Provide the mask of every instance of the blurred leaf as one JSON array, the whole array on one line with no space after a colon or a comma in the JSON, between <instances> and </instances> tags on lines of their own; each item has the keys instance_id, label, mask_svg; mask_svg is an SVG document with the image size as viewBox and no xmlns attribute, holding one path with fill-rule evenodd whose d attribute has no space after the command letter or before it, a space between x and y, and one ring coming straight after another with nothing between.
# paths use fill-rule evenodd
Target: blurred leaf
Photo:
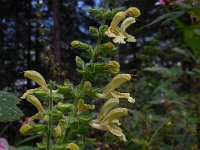
<instances>
[{"instance_id":1,"label":"blurred leaf","mask_svg":"<svg viewBox=\"0 0 200 150\"><path fill-rule=\"evenodd\" d=\"M190 57L194 59L194 57L190 51L178 48L178 47L172 49L174 52L175 50L175 52L185 56L186 57Z\"/></svg>"},{"instance_id":2,"label":"blurred leaf","mask_svg":"<svg viewBox=\"0 0 200 150\"><path fill-rule=\"evenodd\" d=\"M185 13L184 11L174 11L176 12L172 12L166 13L160 16L156 19L150 23L144 26L143 28L145 28L151 26L164 20L165 20L165 23L170 21L174 18L175 18L179 17Z\"/></svg>"},{"instance_id":3,"label":"blurred leaf","mask_svg":"<svg viewBox=\"0 0 200 150\"><path fill-rule=\"evenodd\" d=\"M200 36L197 32L196 34L196 31L200 30L200 28L199 24L197 24L189 26L184 29L184 39L185 43L189 46L187 47L190 47L196 55L200 55L200 41L199 43L200 39Z\"/></svg>"},{"instance_id":4,"label":"blurred leaf","mask_svg":"<svg viewBox=\"0 0 200 150\"><path fill-rule=\"evenodd\" d=\"M23 115L23 113L16 105L20 103L21 100L19 98L12 94L4 91L0 91L0 122L4 122L11 121L19 120Z\"/></svg>"}]
</instances>

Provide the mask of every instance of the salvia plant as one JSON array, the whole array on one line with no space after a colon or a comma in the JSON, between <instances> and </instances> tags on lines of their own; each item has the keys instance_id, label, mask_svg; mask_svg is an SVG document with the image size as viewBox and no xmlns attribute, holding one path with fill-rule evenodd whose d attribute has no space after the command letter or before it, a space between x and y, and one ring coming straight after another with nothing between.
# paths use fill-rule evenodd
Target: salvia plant
<instances>
[{"instance_id":1,"label":"salvia plant","mask_svg":"<svg viewBox=\"0 0 200 150\"><path fill-rule=\"evenodd\" d=\"M113 60L108 61L108 58L116 55L117 47L115 47L114 43L124 44L127 42L136 42L136 39L125 31L131 25L136 22L136 18L140 16L139 8L133 7L123 10L120 8L110 9L109 6L112 1L107 0L105 8L96 9L92 9L89 11L92 16L93 14L95 19L102 23L99 28L94 27L90 27L89 30L92 35L96 37L97 41L95 45L91 45L78 40L75 40L70 43L72 47L81 51L82 56L76 56L77 72L82 75L82 79L78 85L75 85L67 79L62 86L53 81L46 82L43 76L39 73L33 70L24 71L24 77L25 77L35 82L39 86L36 88L27 90L22 96L21 98L31 103L35 107L37 108L37 113L25 121L19 130L22 135L35 134L41 134L43 138L41 142L36 144L39 149L50 150L76 150L83 149L87 146L85 141L81 140L83 139L84 131L93 128L110 134L119 138L119 140L126 142L126 138L120 125L123 123L120 121L122 117L128 115L128 109L120 106L121 99L126 99L130 103L134 103L135 99L131 97L129 93L122 93L116 89L124 83L131 80L131 74L120 73L120 66L118 62ZM102 88L92 85L99 85L95 82L95 78L102 77L110 73L114 76L109 83ZM103 105L99 108L95 108L95 100L102 101ZM95 109L99 113L96 115L92 115L91 111ZM106 20L111 19L110 26L106 25ZM111 38L112 42L108 42L109 38Z\"/></svg>"}]
</instances>

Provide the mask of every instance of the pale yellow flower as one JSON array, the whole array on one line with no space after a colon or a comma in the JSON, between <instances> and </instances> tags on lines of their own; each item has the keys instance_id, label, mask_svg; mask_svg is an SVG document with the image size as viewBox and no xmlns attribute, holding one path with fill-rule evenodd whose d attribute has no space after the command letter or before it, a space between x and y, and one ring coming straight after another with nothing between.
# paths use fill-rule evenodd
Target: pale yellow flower
<instances>
[{"instance_id":1,"label":"pale yellow flower","mask_svg":"<svg viewBox=\"0 0 200 150\"><path fill-rule=\"evenodd\" d=\"M125 44L125 40L123 39L127 38L120 32L119 27L120 26L118 26L121 21L125 19L126 15L126 13L124 12L118 12L114 17L109 28L108 29L105 33L108 37L114 38L113 41L115 43L120 43Z\"/></svg>"},{"instance_id":2,"label":"pale yellow flower","mask_svg":"<svg viewBox=\"0 0 200 150\"><path fill-rule=\"evenodd\" d=\"M95 107L95 105L93 105L85 104L83 99L79 99L77 107L78 111L77 113L78 115L84 112L89 109L93 110Z\"/></svg>"},{"instance_id":3,"label":"pale yellow flower","mask_svg":"<svg viewBox=\"0 0 200 150\"><path fill-rule=\"evenodd\" d=\"M47 89L47 85L46 82L41 74L33 70L26 70L28 71L24 71L24 76L32 80L42 87L46 87Z\"/></svg>"},{"instance_id":4,"label":"pale yellow flower","mask_svg":"<svg viewBox=\"0 0 200 150\"><path fill-rule=\"evenodd\" d=\"M37 83L40 87L34 89L30 89L25 92L21 97L21 99L26 99L27 96L33 94L34 91L37 90L44 90L49 92L49 90L47 86L46 82L41 74L35 71L31 70L26 70L28 71L24 71L24 76L32 80Z\"/></svg>"},{"instance_id":5,"label":"pale yellow flower","mask_svg":"<svg viewBox=\"0 0 200 150\"><path fill-rule=\"evenodd\" d=\"M80 150L80 147L78 145L74 143L71 143L66 146L67 150Z\"/></svg>"},{"instance_id":6,"label":"pale yellow flower","mask_svg":"<svg viewBox=\"0 0 200 150\"><path fill-rule=\"evenodd\" d=\"M107 101L105 103L101 109L97 118L98 119L93 120L93 122L98 123L102 120L111 109L118 104L119 104L119 99L115 98L112 98Z\"/></svg>"},{"instance_id":7,"label":"pale yellow flower","mask_svg":"<svg viewBox=\"0 0 200 150\"><path fill-rule=\"evenodd\" d=\"M38 111L38 113L37 113L33 116L28 119L28 122L30 122L36 119L39 119L37 120L41 119L42 115L44 111L43 107L39 100L34 96L32 95L28 95L26 99L26 100L36 107Z\"/></svg>"},{"instance_id":8,"label":"pale yellow flower","mask_svg":"<svg viewBox=\"0 0 200 150\"><path fill-rule=\"evenodd\" d=\"M119 101L118 99L111 99L107 101L102 108L97 118L98 119L93 120L91 124L92 127L96 129L107 131L119 137L121 140L126 141L125 135L123 134L122 129L115 125L119 124L119 119L122 117L127 115L128 113L128 109L124 108L116 108L112 110L111 109L120 102Z\"/></svg>"},{"instance_id":9,"label":"pale yellow flower","mask_svg":"<svg viewBox=\"0 0 200 150\"><path fill-rule=\"evenodd\" d=\"M127 40L127 42L136 42L136 39L132 36L126 32L126 29L132 24L136 22L135 18L139 17L141 14L139 9L135 7L130 7L132 8L128 8L126 11L122 12L118 12L114 17L109 28L108 29L105 33L108 37L114 38L113 41L115 43L125 44ZM120 28L119 25L122 20L124 22L120 25L122 26ZM127 15L128 17L129 18L125 19Z\"/></svg>"},{"instance_id":10,"label":"pale yellow flower","mask_svg":"<svg viewBox=\"0 0 200 150\"><path fill-rule=\"evenodd\" d=\"M134 37L126 32L126 29L132 24L136 22L135 18L133 17L129 17L127 18L123 21L121 25L120 30L127 39L127 42L136 42L136 41L135 37Z\"/></svg>"},{"instance_id":11,"label":"pale yellow flower","mask_svg":"<svg viewBox=\"0 0 200 150\"><path fill-rule=\"evenodd\" d=\"M129 102L133 103L135 102L134 98L131 97L129 93L122 93L114 90L117 88L122 84L125 82L130 81L131 79L131 75L129 74L119 74L113 78L110 83L105 86L105 88L104 88L102 93L97 93L96 97L97 96L99 98L105 99L116 98L126 98Z\"/></svg>"}]
</instances>

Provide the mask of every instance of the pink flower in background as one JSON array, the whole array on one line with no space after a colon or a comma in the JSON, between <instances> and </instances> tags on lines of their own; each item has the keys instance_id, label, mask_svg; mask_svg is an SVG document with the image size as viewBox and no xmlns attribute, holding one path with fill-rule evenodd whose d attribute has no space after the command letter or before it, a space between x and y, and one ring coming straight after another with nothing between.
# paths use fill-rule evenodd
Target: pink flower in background
<instances>
[{"instance_id":1,"label":"pink flower in background","mask_svg":"<svg viewBox=\"0 0 200 150\"><path fill-rule=\"evenodd\" d=\"M165 6L167 3L166 4L165 0L160 0L156 2L155 5Z\"/></svg>"},{"instance_id":2,"label":"pink flower in background","mask_svg":"<svg viewBox=\"0 0 200 150\"><path fill-rule=\"evenodd\" d=\"M8 150L9 149L9 145L6 139L4 138L0 138L0 150Z\"/></svg>"}]
</instances>

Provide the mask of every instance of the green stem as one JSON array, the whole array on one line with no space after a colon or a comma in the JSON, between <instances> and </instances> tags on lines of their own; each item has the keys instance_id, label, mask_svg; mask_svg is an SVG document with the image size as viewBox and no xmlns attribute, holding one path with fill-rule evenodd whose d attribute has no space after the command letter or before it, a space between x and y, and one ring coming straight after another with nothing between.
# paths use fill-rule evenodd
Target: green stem
<instances>
[{"instance_id":1,"label":"green stem","mask_svg":"<svg viewBox=\"0 0 200 150\"><path fill-rule=\"evenodd\" d=\"M74 100L74 103L73 103L75 107L74 111L72 112L70 116L75 117L77 112L77 108L76 108L79 98L80 100L80 95L82 91L84 84L87 79L85 75L84 75L80 83L77 87L75 92L76 94L76 96ZM93 63L95 61L96 53L96 47L101 44L102 40L102 36L98 36L97 44L96 45L92 53L92 55L89 62L89 65ZM71 134L70 130L70 126L65 132L64 138L63 139L63 143L67 143L67 142L69 139ZM107 0L106 3L105 12L107 12L111 0ZM106 21L103 17L102 21L101 26L105 25L105 21Z\"/></svg>"},{"instance_id":2,"label":"green stem","mask_svg":"<svg viewBox=\"0 0 200 150\"><path fill-rule=\"evenodd\" d=\"M51 150L51 142L52 128L52 116L50 115L48 124L48 128L47 141L47 150ZM53 97L52 88L50 91L49 107L49 112L52 113L53 107Z\"/></svg>"}]
</instances>

